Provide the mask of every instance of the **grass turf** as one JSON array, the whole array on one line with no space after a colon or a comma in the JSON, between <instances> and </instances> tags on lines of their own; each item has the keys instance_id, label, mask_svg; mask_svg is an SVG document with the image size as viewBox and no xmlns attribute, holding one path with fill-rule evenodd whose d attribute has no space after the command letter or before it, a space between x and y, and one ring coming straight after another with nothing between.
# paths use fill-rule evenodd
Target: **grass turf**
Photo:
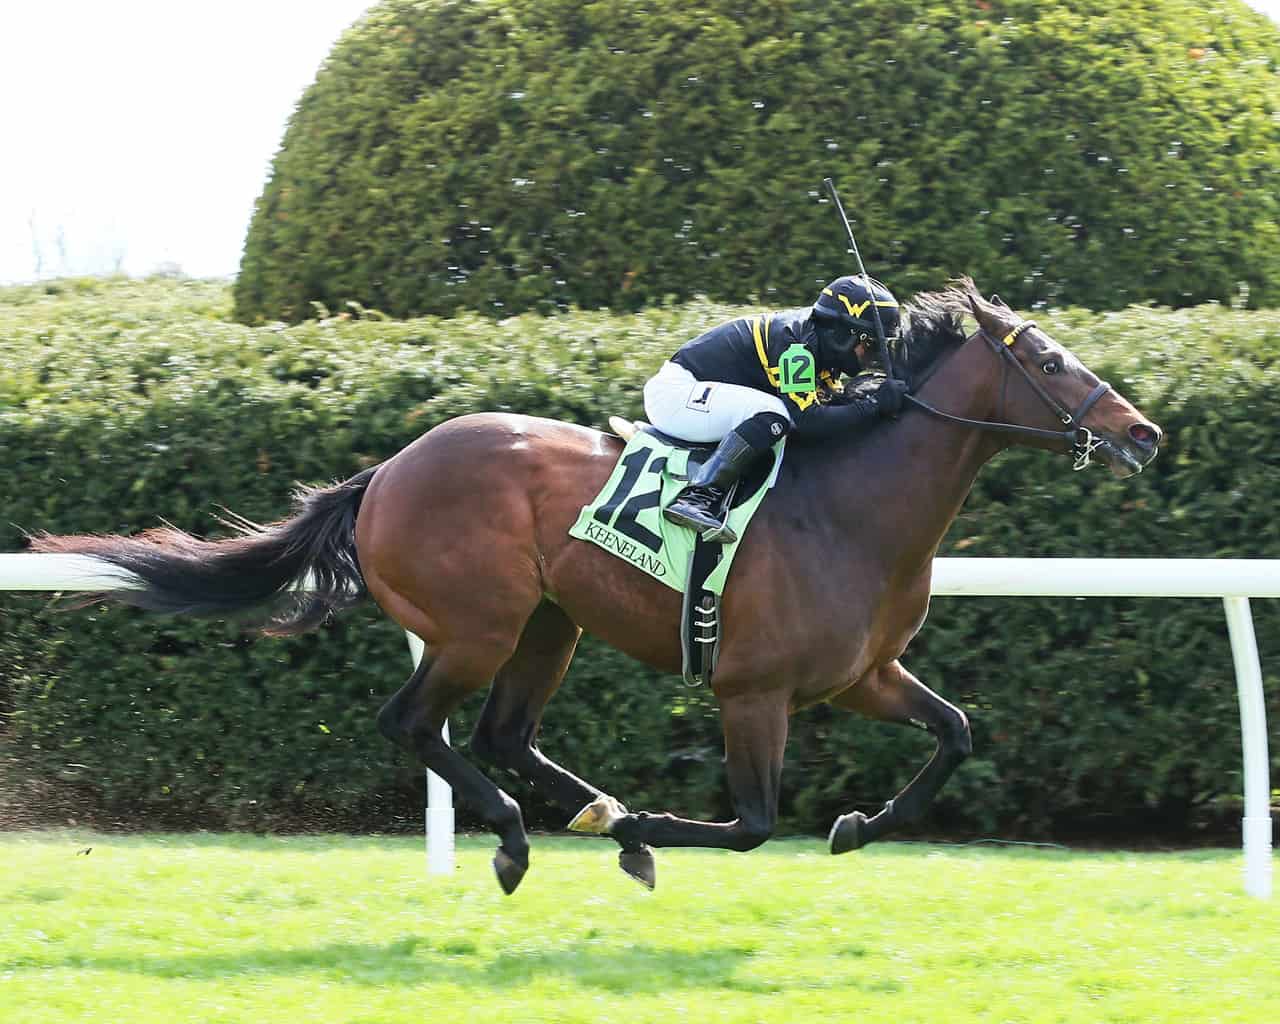
<instances>
[{"instance_id":1,"label":"grass turf","mask_svg":"<svg viewBox=\"0 0 1280 1024\"><path fill-rule=\"evenodd\" d=\"M422 840L402 837L258 837L239 835L111 835L61 831L0 834L0 1019L9 1024L60 1022L559 1022L956 1021L1280 1021L1280 902L1245 897L1238 850L1143 854L885 844L833 859L817 841L777 841L747 856L705 851L658 851L658 890L650 895L618 871L613 845L598 840L535 837L531 870L514 897L502 897L489 866L493 844L488 838L461 839L453 877L427 877Z\"/></svg>"}]
</instances>

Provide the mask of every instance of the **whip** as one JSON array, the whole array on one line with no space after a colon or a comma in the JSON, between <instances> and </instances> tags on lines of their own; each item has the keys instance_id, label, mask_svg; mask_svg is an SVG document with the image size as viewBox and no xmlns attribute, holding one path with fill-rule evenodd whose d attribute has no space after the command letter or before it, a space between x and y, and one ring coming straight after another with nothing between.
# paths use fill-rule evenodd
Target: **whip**
<instances>
[{"instance_id":1,"label":"whip","mask_svg":"<svg viewBox=\"0 0 1280 1024\"><path fill-rule=\"evenodd\" d=\"M894 374L887 340L881 319L872 284L864 265L851 227L831 177L826 177L824 181L824 185L845 228L861 276L869 297L875 326L881 359L888 379L894 379Z\"/></svg>"}]
</instances>

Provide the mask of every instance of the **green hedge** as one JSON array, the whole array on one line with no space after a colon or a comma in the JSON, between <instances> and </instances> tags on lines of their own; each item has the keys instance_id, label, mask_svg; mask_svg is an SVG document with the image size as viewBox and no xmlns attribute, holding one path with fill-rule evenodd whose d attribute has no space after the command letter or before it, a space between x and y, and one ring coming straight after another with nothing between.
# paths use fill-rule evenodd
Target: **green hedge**
<instances>
[{"instance_id":1,"label":"green hedge","mask_svg":"<svg viewBox=\"0 0 1280 1024\"><path fill-rule=\"evenodd\" d=\"M288 328L230 324L226 290L199 282L90 282L0 291L0 550L20 550L23 530L136 531L164 519L201 534L218 532L208 513L220 503L261 522L281 515L293 482L341 478L393 452L436 422L473 409L507 409L600 424L608 413L638 414L640 383L680 341L737 309L701 302L625 316L597 312L550 318L385 321L337 318ZM374 713L410 668L404 636L370 605L315 634L289 641L252 639L225 624L148 617L124 609L54 612L46 596L0 595L0 763L9 803L36 817L58 813L145 825L389 828L419 824L419 771L375 732ZM1221 606L1219 601L941 598L905 660L918 675L971 714L977 752L950 783L925 827L933 832L1059 834L1081 829L1126 827L1182 835L1237 815L1240 786L1239 716ZM1168 430L1168 442L1150 471L1127 483L1038 452L1007 453L986 470L946 542L944 555L1280 556L1277 386L1280 382L1280 314L1205 307L1187 310L1059 311L1040 321ZM544 748L633 806L703 815L727 814L718 723L712 698L587 641L545 720ZM819 833L839 810L876 807L917 769L930 748L927 738L823 708L796 717L784 780L784 827ZM1254 604L1273 723L1280 720L1280 616L1270 602ZM535 823L564 823L515 784ZM453 722L460 740L479 708L473 702Z\"/></svg>"},{"instance_id":2,"label":"green hedge","mask_svg":"<svg viewBox=\"0 0 1280 1024\"><path fill-rule=\"evenodd\" d=\"M1238 0L1065 0L1049 4L1034 0L783 0L766 4L638 0L387 0L345 33L298 105L253 218L236 287L236 315L247 322L310 317L316 300L336 310L351 299L398 316L480 309L494 315L573 307L631 309L701 293L732 303L793 304L848 268L843 230L818 191L825 175L840 183L872 271L904 293L938 286L957 271L996 281L1013 304L1115 308L1146 300L1176 306L1234 298L1244 284L1255 306L1280 303L1280 29Z\"/></svg>"}]
</instances>

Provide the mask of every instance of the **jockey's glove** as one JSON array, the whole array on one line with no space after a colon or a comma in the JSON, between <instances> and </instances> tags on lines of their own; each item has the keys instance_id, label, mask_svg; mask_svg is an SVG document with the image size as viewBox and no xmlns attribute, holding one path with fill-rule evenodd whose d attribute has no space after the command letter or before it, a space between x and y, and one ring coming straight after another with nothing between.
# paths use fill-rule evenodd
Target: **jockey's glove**
<instances>
[{"instance_id":1,"label":"jockey's glove","mask_svg":"<svg viewBox=\"0 0 1280 1024\"><path fill-rule=\"evenodd\" d=\"M904 381L894 378L885 380L873 393L871 397L875 403L877 413L883 417L891 417L897 415L901 410L903 403L903 396L909 392L909 385Z\"/></svg>"}]
</instances>

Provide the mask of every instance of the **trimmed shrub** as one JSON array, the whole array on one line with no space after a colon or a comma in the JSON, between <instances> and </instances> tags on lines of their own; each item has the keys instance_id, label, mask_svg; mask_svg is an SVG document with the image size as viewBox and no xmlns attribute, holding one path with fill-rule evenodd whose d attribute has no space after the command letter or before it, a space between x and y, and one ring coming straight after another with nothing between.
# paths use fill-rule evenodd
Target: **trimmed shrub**
<instances>
[{"instance_id":1,"label":"trimmed shrub","mask_svg":"<svg viewBox=\"0 0 1280 1024\"><path fill-rule=\"evenodd\" d=\"M252 220L235 293L237 316L246 322L309 317L316 301L336 311L352 300L399 317L471 309L495 315L570 307L632 309L700 293L730 303L794 304L849 268L842 229L818 190L825 175L841 184L870 269L902 294L938 286L957 272L997 281L1013 304L1116 308L1148 300L1176 307L1235 298L1243 287L1254 306L1280 303L1280 30L1238 0L1205 5L1188 0L874 2L867 0L784 0L771 4L540 0L386 0L346 33L300 101Z\"/></svg>"},{"instance_id":2,"label":"trimmed shrub","mask_svg":"<svg viewBox=\"0 0 1280 1024\"><path fill-rule=\"evenodd\" d=\"M220 530L208 515L219 503L260 522L282 515L293 482L342 478L392 453L442 419L477 409L506 409L599 425L608 413L639 414L639 384L680 341L741 310L702 302L641 313L392 322L331 319L290 328L250 328L219 320L226 298L208 285L167 281L103 285L95 291L0 290L0 550L20 550L23 530L134 532L164 519L201 534ZM375 732L375 711L410 671L405 637L371 605L294 641L251 639L232 625L145 616L125 609L55 612L46 596L0 595L0 763L36 818L79 803L79 819L144 826L410 828L420 825L419 770ZM942 598L904 660L916 674L972 716L977 752L950 782L924 827L933 832L1051 834L1119 827L1186 837L1237 812L1240 766L1238 712L1222 608L1218 601ZM1276 387L1280 382L1280 315L1205 307L1190 310L1062 311L1040 318L1045 326L1169 431L1160 459L1140 478L1120 483L1101 471L1073 475L1067 460L1029 451L1004 454L985 470L942 550L945 555L1280 557ZM729 814L714 699L587 640L544 722L543 749L632 806L706 816ZM795 718L784 779L784 828L822 833L838 811L876 808L916 771L930 750L929 738L820 707ZM1280 657L1280 614L1266 601L1254 609L1264 665ZM560 828L565 818L505 778L536 824ZM456 742L463 743L480 704L471 701L452 722ZM1270 715L1280 717L1280 687L1268 686Z\"/></svg>"}]
</instances>

